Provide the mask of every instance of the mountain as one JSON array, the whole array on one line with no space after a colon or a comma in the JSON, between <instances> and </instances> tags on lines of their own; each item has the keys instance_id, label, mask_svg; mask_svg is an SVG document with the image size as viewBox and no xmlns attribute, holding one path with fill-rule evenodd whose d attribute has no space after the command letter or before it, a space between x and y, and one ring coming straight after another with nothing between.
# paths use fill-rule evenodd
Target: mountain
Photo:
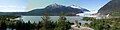
<instances>
[{"instance_id":1,"label":"mountain","mask_svg":"<svg viewBox=\"0 0 120 30\"><path fill-rule=\"evenodd\" d=\"M53 4L49 5L46 7L42 9L35 9L31 11L27 12L0 12L1 15L18 15L31 16L41 16L45 13L49 13L51 17L52 16L57 16L61 14L59 13L64 13L68 16L74 16L79 13L84 13L85 11L89 12L89 10L82 8L76 8L69 6L65 6L56 4Z\"/></svg>"},{"instance_id":2,"label":"mountain","mask_svg":"<svg viewBox=\"0 0 120 30\"><path fill-rule=\"evenodd\" d=\"M100 15L105 15L110 14L112 16L120 16L120 0L112 0L109 2L97 11L99 12L98 13L102 14Z\"/></svg>"}]
</instances>

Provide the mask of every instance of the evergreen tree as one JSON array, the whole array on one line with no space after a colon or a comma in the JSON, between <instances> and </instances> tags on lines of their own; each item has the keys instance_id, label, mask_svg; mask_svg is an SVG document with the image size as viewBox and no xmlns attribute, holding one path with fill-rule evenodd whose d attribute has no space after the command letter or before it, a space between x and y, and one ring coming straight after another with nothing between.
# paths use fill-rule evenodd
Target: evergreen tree
<instances>
[{"instance_id":1,"label":"evergreen tree","mask_svg":"<svg viewBox=\"0 0 120 30\"><path fill-rule=\"evenodd\" d=\"M0 30L6 30L7 27L5 21L2 21L1 24Z\"/></svg>"},{"instance_id":2,"label":"evergreen tree","mask_svg":"<svg viewBox=\"0 0 120 30\"><path fill-rule=\"evenodd\" d=\"M64 21L66 21L66 16L65 18L64 13L61 13L60 17L57 22L56 25L55 29L53 30L67 30L67 29L66 26L67 28L66 24L68 24Z\"/></svg>"},{"instance_id":3,"label":"evergreen tree","mask_svg":"<svg viewBox=\"0 0 120 30\"><path fill-rule=\"evenodd\" d=\"M42 26L42 24L39 20L39 23L37 25L37 30L39 30Z\"/></svg>"},{"instance_id":4,"label":"evergreen tree","mask_svg":"<svg viewBox=\"0 0 120 30\"><path fill-rule=\"evenodd\" d=\"M26 22L26 30L31 30L32 29L32 25L30 21L29 20L27 24Z\"/></svg>"},{"instance_id":5,"label":"evergreen tree","mask_svg":"<svg viewBox=\"0 0 120 30\"><path fill-rule=\"evenodd\" d=\"M15 26L16 28L16 30L25 30L26 28L25 23L21 22L22 21L17 21Z\"/></svg>"},{"instance_id":6,"label":"evergreen tree","mask_svg":"<svg viewBox=\"0 0 120 30\"><path fill-rule=\"evenodd\" d=\"M32 29L35 30L37 30L37 23L34 22L32 25Z\"/></svg>"},{"instance_id":7,"label":"evergreen tree","mask_svg":"<svg viewBox=\"0 0 120 30\"><path fill-rule=\"evenodd\" d=\"M42 21L41 25L42 24L41 30L52 30L52 22L50 20L49 14L47 13L46 12L42 18L41 16L42 20L41 23Z\"/></svg>"}]
</instances>

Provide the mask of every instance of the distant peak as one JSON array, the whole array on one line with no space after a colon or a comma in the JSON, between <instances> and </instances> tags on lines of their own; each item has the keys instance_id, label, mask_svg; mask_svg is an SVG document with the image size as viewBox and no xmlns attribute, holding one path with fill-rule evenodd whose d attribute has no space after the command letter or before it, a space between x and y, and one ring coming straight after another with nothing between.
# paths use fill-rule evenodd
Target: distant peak
<instances>
[{"instance_id":1,"label":"distant peak","mask_svg":"<svg viewBox=\"0 0 120 30\"><path fill-rule=\"evenodd\" d=\"M51 4L46 7L47 8L58 8L63 6L56 3L53 4Z\"/></svg>"},{"instance_id":2,"label":"distant peak","mask_svg":"<svg viewBox=\"0 0 120 30\"><path fill-rule=\"evenodd\" d=\"M50 5L52 6L58 6L60 4L55 3L53 4Z\"/></svg>"},{"instance_id":3,"label":"distant peak","mask_svg":"<svg viewBox=\"0 0 120 30\"><path fill-rule=\"evenodd\" d=\"M57 5L59 4L55 3L53 4Z\"/></svg>"},{"instance_id":4,"label":"distant peak","mask_svg":"<svg viewBox=\"0 0 120 30\"><path fill-rule=\"evenodd\" d=\"M76 5L71 5L74 6Z\"/></svg>"}]
</instances>

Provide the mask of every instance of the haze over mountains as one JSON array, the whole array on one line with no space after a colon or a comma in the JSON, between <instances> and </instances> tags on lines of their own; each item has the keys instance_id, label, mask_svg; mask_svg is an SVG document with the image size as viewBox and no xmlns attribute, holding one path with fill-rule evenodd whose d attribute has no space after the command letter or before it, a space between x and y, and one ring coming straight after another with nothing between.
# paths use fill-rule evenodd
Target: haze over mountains
<instances>
[{"instance_id":1,"label":"haze over mountains","mask_svg":"<svg viewBox=\"0 0 120 30\"><path fill-rule=\"evenodd\" d=\"M120 16L120 0L111 0L111 1L106 4L106 5L99 9L98 13L102 14L100 15L105 15L110 14L110 16Z\"/></svg>"},{"instance_id":2,"label":"haze over mountains","mask_svg":"<svg viewBox=\"0 0 120 30\"><path fill-rule=\"evenodd\" d=\"M46 7L42 9L35 9L31 11L27 12L0 12L0 15L13 15L22 16L20 15L27 16L41 16L45 13L49 13L51 17L52 16L56 16L60 15L61 12L65 13L67 16L74 16L79 13L83 13L87 11L88 13L89 11L89 10L79 7L75 7L74 5L72 6L67 6L55 4L50 4L52 5L49 5Z\"/></svg>"}]
</instances>

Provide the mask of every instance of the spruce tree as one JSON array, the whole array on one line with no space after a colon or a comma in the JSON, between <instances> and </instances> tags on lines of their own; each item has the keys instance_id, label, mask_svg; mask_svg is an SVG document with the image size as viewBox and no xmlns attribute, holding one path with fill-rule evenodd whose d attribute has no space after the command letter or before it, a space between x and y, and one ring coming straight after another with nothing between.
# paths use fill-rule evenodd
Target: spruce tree
<instances>
[{"instance_id":1,"label":"spruce tree","mask_svg":"<svg viewBox=\"0 0 120 30\"><path fill-rule=\"evenodd\" d=\"M66 16L65 18L64 13L61 13L60 17L57 22L56 25L55 29L53 30L67 30L66 26L67 28L66 24L65 20L66 22Z\"/></svg>"},{"instance_id":2,"label":"spruce tree","mask_svg":"<svg viewBox=\"0 0 120 30\"><path fill-rule=\"evenodd\" d=\"M52 28L49 28L51 23L50 18L48 13L45 13L43 17L41 17L42 19L42 24L41 22L42 26L40 30L50 30Z\"/></svg>"}]
</instances>

